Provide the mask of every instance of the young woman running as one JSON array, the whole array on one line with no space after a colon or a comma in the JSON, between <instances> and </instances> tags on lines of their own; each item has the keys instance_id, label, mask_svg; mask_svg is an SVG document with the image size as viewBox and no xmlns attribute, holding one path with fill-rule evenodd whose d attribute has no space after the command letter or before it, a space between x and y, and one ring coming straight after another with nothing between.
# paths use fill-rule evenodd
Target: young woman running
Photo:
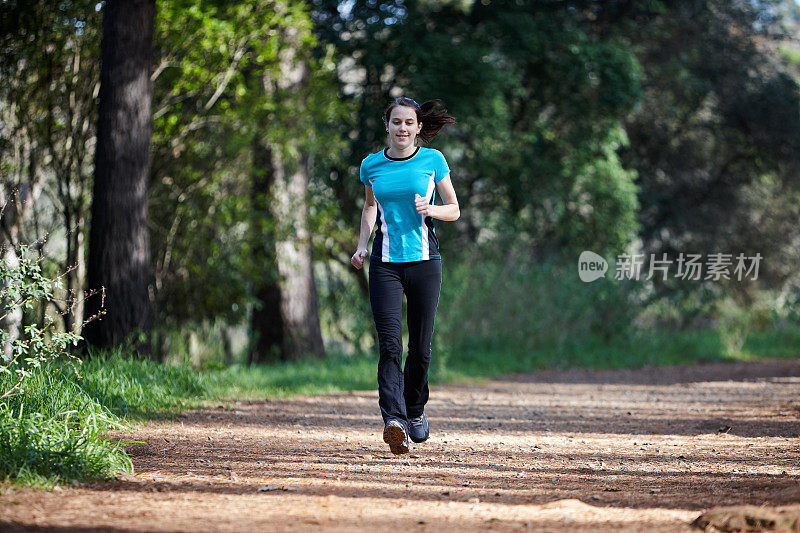
<instances>
[{"instance_id":1,"label":"young woman running","mask_svg":"<svg viewBox=\"0 0 800 533\"><path fill-rule=\"evenodd\" d=\"M358 247L350 261L356 269L362 268L368 253L366 248L377 218L377 228L370 257L369 278L369 297L379 342L378 384L379 404L385 425L382 437L395 455L409 452L408 437L419 444L429 437L429 426L424 410L429 395L428 372L431 356L431 341L442 279L441 260L432 219L455 221L460 213L447 162L439 151L418 146L418 140L428 143L445 125L456 123L436 99L420 105L410 98L397 98L385 109L384 120L389 142L389 147L365 157L361 164L360 179L365 187L366 200L362 213ZM404 368L402 368L402 299L404 292L407 300L408 352ZM434 205L435 189L444 201L443 205Z\"/></svg>"}]
</instances>

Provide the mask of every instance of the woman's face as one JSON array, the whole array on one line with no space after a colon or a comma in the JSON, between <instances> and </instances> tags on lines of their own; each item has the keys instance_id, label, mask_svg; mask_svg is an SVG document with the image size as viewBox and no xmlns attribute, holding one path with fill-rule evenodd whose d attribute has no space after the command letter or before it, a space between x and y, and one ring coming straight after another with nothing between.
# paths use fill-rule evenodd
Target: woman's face
<instances>
[{"instance_id":1,"label":"woman's face","mask_svg":"<svg viewBox=\"0 0 800 533\"><path fill-rule=\"evenodd\" d=\"M394 144L398 149L403 149L414 145L415 139L421 130L422 124L417 122L417 117L415 109L405 106L397 106L392 109L387 128L389 133L390 143Z\"/></svg>"}]
</instances>

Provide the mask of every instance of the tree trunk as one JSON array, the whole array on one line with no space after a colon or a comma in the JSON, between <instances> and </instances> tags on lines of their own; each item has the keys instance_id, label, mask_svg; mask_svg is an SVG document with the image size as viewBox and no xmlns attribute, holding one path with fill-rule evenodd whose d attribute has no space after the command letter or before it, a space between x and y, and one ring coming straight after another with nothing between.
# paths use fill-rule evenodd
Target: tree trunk
<instances>
[{"instance_id":1,"label":"tree trunk","mask_svg":"<svg viewBox=\"0 0 800 533\"><path fill-rule=\"evenodd\" d=\"M264 200L256 204L256 219L262 211L269 215L269 232L262 231L263 257L265 276L256 292L258 301L251 320L252 329L257 339L250 356L251 363L272 359L278 346L280 360L295 360L310 356L317 357L325 355L320 326L316 285L313 269L312 245L308 228L308 197L310 162L302 145L302 129L296 122L297 114L294 110L303 105L308 83L308 66L302 56L296 32L290 28L284 37L285 48L280 55L280 74L274 81L267 74L263 81L264 91L273 95L280 110L275 127L296 133L285 137L284 145L269 146L264 135L257 134L254 140L254 197L264 193Z\"/></svg>"},{"instance_id":2,"label":"tree trunk","mask_svg":"<svg viewBox=\"0 0 800 533\"><path fill-rule=\"evenodd\" d=\"M34 155L26 150L24 167L21 159L18 168L16 179L11 183L16 183L17 187L13 190L8 190L5 183L0 186L0 260L13 269L20 264L17 250L20 245L22 224L30 208L36 201L41 191L41 183L37 182L36 163ZM12 357L12 343L19 338L23 328L23 309L17 309L12 312L5 312L5 305L10 302L2 301L0 305L0 328L5 329L9 335L9 342L0 348L4 359L9 361ZM24 181L22 169L28 169L28 181ZM6 280L0 280L0 284L4 284ZM42 306L43 313L46 306Z\"/></svg>"},{"instance_id":3,"label":"tree trunk","mask_svg":"<svg viewBox=\"0 0 800 533\"><path fill-rule=\"evenodd\" d=\"M162 328L158 328L155 333L154 348L155 353L153 354L156 361L163 363L166 361L171 349L171 343L170 338L166 331Z\"/></svg>"},{"instance_id":4,"label":"tree trunk","mask_svg":"<svg viewBox=\"0 0 800 533\"><path fill-rule=\"evenodd\" d=\"M257 132L252 145L253 160L252 175L252 207L253 260L255 264L260 266L263 273L256 283L254 294L256 301L251 317L251 330L255 337L253 344L249 352L249 364L263 363L281 358L284 326L281 309L281 290L278 283L274 230L269 208L269 200L275 177L272 150L263 142L261 133Z\"/></svg>"},{"instance_id":5,"label":"tree trunk","mask_svg":"<svg viewBox=\"0 0 800 533\"><path fill-rule=\"evenodd\" d=\"M281 289L281 313L283 320L284 337L281 351L283 360L297 359L307 356L320 356L325 355L319 319L318 300L312 260L312 245L307 223L308 210L307 195L309 184L309 162L304 156L295 169L288 172L280 157L276 157L276 178L273 187L273 212L276 220L279 224L278 239L276 243L277 263Z\"/></svg>"},{"instance_id":6,"label":"tree trunk","mask_svg":"<svg viewBox=\"0 0 800 533\"><path fill-rule=\"evenodd\" d=\"M19 339L23 316L22 309L18 308L13 311L6 312L5 307L8 302L2 300L0 310L0 315L3 315L0 319L0 328L6 330L9 336L8 340L2 347L2 355L3 361L10 361L13 357L13 341ZM19 266L19 260L14 248L15 247L4 244L0 251L0 260L6 263L8 267L14 268ZM2 281L3 287L6 282Z\"/></svg>"},{"instance_id":7,"label":"tree trunk","mask_svg":"<svg viewBox=\"0 0 800 533\"><path fill-rule=\"evenodd\" d=\"M188 335L188 355L190 364L197 369L201 368L203 359L203 351L199 337L196 329L200 327L200 325L193 325Z\"/></svg>"},{"instance_id":8,"label":"tree trunk","mask_svg":"<svg viewBox=\"0 0 800 533\"><path fill-rule=\"evenodd\" d=\"M295 113L284 111L282 119L282 127L298 131L283 149L273 151L275 178L272 188L271 210L277 226L276 255L281 293L281 312L283 324L282 360L293 360L310 356L320 357L324 355L324 349L319 318L318 301L313 265L312 244L308 227L308 197L311 163L307 149L300 140L305 133L293 120ZM276 84L279 101L285 109L305 106L308 87L308 65L302 56L296 33L290 29L286 36L287 47L280 55L281 74Z\"/></svg>"},{"instance_id":9,"label":"tree trunk","mask_svg":"<svg viewBox=\"0 0 800 533\"><path fill-rule=\"evenodd\" d=\"M224 355L224 363L226 366L230 366L234 364L233 339L233 335L230 327L226 325L221 328L222 347Z\"/></svg>"},{"instance_id":10,"label":"tree trunk","mask_svg":"<svg viewBox=\"0 0 800 533\"><path fill-rule=\"evenodd\" d=\"M65 276L66 284L66 303L68 307L63 314L65 330L79 332L83 319L84 303L81 282L85 280L86 270L84 251L84 238L82 229L85 221L81 215L77 213L78 222L74 225L67 225L68 228L74 227L73 231L67 233L66 242L67 246L66 263L69 270Z\"/></svg>"},{"instance_id":11,"label":"tree trunk","mask_svg":"<svg viewBox=\"0 0 800 533\"><path fill-rule=\"evenodd\" d=\"M255 217L257 244L254 248L256 260L263 265L263 277L255 292L257 303L251 318L251 328L257 338L250 354L250 363L258 363L276 359L294 360L309 356L322 356L324 351L319 320L318 299L313 271L312 250L307 224L308 213L306 192L309 186L308 167L304 160L295 171L287 174L280 157L274 154L270 148L254 146L254 154L260 154L254 164L254 196L256 200ZM271 220L267 223L276 230L258 231L259 219L268 207Z\"/></svg>"},{"instance_id":12,"label":"tree trunk","mask_svg":"<svg viewBox=\"0 0 800 533\"><path fill-rule=\"evenodd\" d=\"M149 335L152 323L152 306L149 294L149 236L147 222L147 187L150 162L150 141L152 129L151 99L152 95L150 78L155 7L155 0L110 0L106 3L103 27L101 78L93 197L89 243L88 274L88 291L105 291L104 317L87 324L83 334L88 343L101 347L116 346L137 330ZM86 300L86 315L91 316L101 311L101 298L94 294ZM143 342L138 348L149 352L149 342Z\"/></svg>"}]
</instances>

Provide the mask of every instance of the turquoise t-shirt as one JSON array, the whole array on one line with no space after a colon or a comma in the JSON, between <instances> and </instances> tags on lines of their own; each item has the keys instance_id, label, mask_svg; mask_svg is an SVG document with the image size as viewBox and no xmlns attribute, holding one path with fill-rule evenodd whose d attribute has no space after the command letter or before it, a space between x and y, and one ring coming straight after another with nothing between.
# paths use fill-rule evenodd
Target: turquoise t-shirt
<instances>
[{"instance_id":1,"label":"turquoise t-shirt","mask_svg":"<svg viewBox=\"0 0 800 533\"><path fill-rule=\"evenodd\" d=\"M385 262L407 262L440 258L439 251L432 218L417 213L415 203L415 193L425 197L429 203L434 204L435 185L450 173L446 160L438 150L419 146L411 156L401 159L390 158L385 150L371 154L362 161L360 169L360 179L363 184L372 187L378 210L375 235L370 259Z\"/></svg>"}]
</instances>

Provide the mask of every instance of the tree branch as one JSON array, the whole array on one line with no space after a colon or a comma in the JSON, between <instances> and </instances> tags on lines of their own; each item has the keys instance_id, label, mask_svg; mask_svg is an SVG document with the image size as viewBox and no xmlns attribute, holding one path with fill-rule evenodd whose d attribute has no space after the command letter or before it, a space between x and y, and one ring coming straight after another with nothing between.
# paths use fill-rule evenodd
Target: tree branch
<instances>
[{"instance_id":1,"label":"tree branch","mask_svg":"<svg viewBox=\"0 0 800 533\"><path fill-rule=\"evenodd\" d=\"M215 92L203 108L207 111L213 106L222 94L229 83L237 67L247 48L246 46L247 38L241 40L234 55L231 63L228 68L222 76L222 79Z\"/></svg>"}]
</instances>

